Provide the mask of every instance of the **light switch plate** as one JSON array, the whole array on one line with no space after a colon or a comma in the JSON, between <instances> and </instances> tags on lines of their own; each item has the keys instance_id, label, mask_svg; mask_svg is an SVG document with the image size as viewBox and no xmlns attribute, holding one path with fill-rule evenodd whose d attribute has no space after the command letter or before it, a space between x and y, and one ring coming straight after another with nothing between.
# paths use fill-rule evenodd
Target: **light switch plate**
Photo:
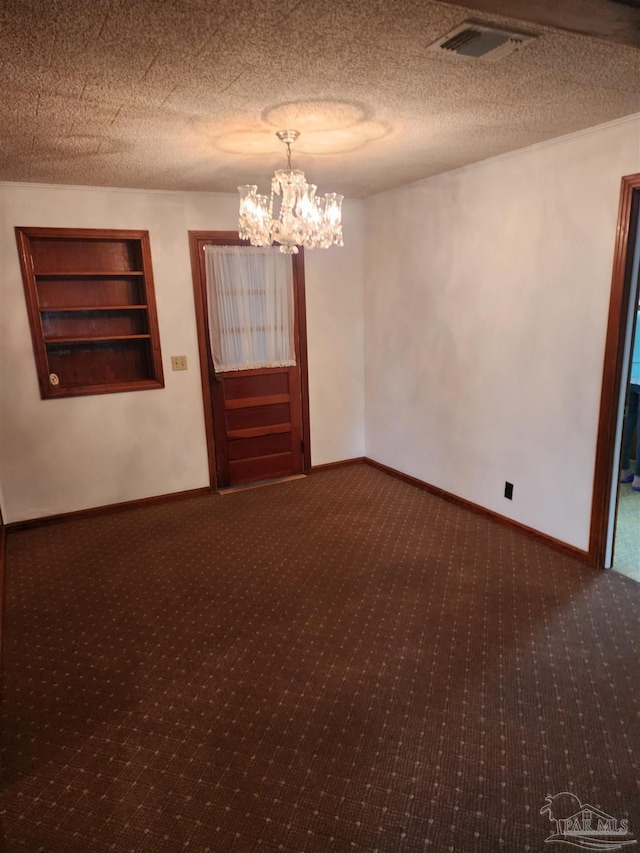
<instances>
[{"instance_id":1,"label":"light switch plate","mask_svg":"<svg viewBox=\"0 0 640 853\"><path fill-rule=\"evenodd\" d=\"M184 354L179 356L172 356L171 358L172 370L176 371L179 370L187 370L187 358Z\"/></svg>"}]
</instances>

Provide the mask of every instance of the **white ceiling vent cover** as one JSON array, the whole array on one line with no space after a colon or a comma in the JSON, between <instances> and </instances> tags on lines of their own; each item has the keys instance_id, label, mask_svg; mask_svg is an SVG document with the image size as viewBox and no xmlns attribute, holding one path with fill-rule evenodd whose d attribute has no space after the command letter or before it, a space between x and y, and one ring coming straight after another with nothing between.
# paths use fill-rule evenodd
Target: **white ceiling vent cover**
<instances>
[{"instance_id":1,"label":"white ceiling vent cover","mask_svg":"<svg viewBox=\"0 0 640 853\"><path fill-rule=\"evenodd\" d=\"M445 51L453 54L476 58L481 58L493 61L500 59L515 51L536 38L535 35L493 27L469 21L455 29L428 47L429 51L438 52Z\"/></svg>"}]
</instances>

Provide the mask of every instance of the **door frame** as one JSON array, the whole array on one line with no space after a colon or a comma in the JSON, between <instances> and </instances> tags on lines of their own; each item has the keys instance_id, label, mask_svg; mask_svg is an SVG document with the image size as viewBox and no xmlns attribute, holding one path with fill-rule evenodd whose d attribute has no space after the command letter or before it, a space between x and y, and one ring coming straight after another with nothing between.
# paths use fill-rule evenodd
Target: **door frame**
<instances>
[{"instance_id":1,"label":"door frame","mask_svg":"<svg viewBox=\"0 0 640 853\"><path fill-rule=\"evenodd\" d=\"M617 496L615 506L611 509L614 467L618 467L619 459L615 459L621 388L624 370L627 321L629 313L633 266L640 212L640 173L622 177L617 225L603 373L592 503L589 549L589 561L598 568L604 568L606 555L608 530L611 512L617 512Z\"/></svg>"},{"instance_id":2,"label":"door frame","mask_svg":"<svg viewBox=\"0 0 640 853\"><path fill-rule=\"evenodd\" d=\"M201 377L210 483L211 488L217 489L217 476L213 402L210 384L214 374L213 362L210 354L206 286L206 281L202 274L202 261L204 245L225 245L250 246L249 242L239 238L237 231L189 231L189 241ZM308 474L311 468L309 394L304 259L303 249L299 246L299 253L292 255L294 298L298 335L299 368L301 389L302 433L303 449L302 453L303 473Z\"/></svg>"}]
</instances>

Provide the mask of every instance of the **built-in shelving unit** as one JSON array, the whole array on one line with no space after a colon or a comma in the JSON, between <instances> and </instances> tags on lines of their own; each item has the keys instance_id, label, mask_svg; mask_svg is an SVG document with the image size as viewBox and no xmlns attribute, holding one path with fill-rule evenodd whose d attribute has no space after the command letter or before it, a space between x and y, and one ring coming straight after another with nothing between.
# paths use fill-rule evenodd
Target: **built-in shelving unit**
<instances>
[{"instance_id":1,"label":"built-in shelving unit","mask_svg":"<svg viewBox=\"0 0 640 853\"><path fill-rule=\"evenodd\" d=\"M66 229L17 227L16 232L41 394L43 398L51 398L164 387L148 232L92 229Z\"/></svg>"}]
</instances>

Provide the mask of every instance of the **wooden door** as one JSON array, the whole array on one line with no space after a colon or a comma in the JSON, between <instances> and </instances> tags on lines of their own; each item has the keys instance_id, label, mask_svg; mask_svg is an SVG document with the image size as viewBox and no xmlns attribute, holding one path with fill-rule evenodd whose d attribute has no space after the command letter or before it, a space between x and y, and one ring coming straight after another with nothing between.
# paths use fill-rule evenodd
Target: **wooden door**
<instances>
[{"instance_id":1,"label":"wooden door","mask_svg":"<svg viewBox=\"0 0 640 853\"><path fill-rule=\"evenodd\" d=\"M307 472L310 468L308 432L308 388L306 350L306 328L304 304L304 268L302 251L293 257L295 366L235 371L216 373L210 351L204 246L209 245L248 245L233 232L190 232L190 241L205 413L211 484L218 488L271 479Z\"/></svg>"}]
</instances>

